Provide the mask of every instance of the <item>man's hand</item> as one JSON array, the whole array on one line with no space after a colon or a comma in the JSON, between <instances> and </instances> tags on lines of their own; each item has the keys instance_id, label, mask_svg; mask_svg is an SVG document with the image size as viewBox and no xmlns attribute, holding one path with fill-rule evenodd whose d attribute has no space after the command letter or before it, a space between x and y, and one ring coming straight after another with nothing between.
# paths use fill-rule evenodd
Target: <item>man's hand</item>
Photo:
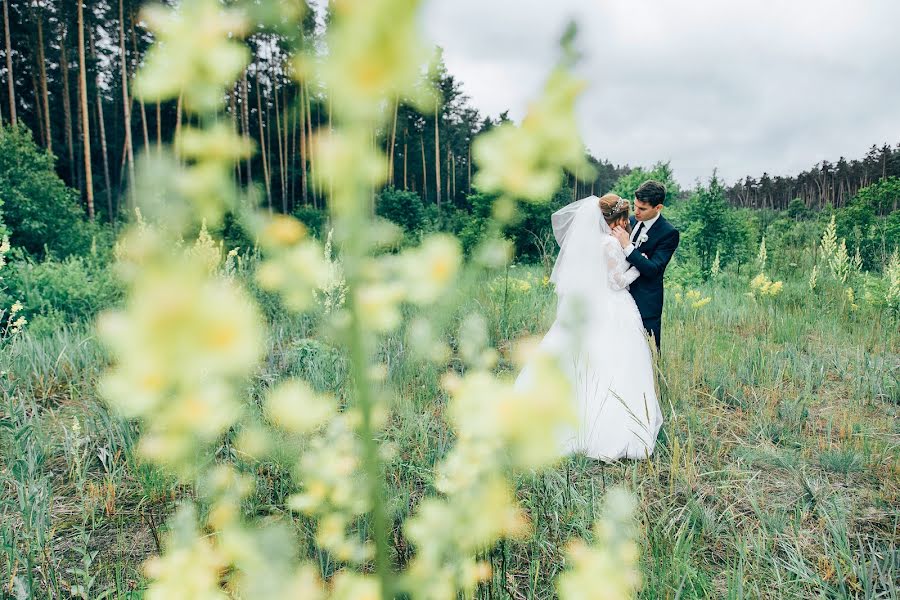
<instances>
[{"instance_id":1,"label":"man's hand","mask_svg":"<svg viewBox=\"0 0 900 600\"><path fill-rule=\"evenodd\" d=\"M630 241L629 234L625 229L620 226L617 226L612 229L612 233L615 238L619 241L623 249L629 245Z\"/></svg>"}]
</instances>

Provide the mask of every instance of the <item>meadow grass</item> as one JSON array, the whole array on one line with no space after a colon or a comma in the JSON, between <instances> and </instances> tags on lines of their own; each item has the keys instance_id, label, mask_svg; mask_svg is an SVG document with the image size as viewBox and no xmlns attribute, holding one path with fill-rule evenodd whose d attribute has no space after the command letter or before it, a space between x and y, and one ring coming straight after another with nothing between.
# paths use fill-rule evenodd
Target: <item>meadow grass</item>
<instances>
[{"instance_id":1,"label":"meadow grass","mask_svg":"<svg viewBox=\"0 0 900 600\"><path fill-rule=\"evenodd\" d=\"M826 283L812 292L803 277L785 277L784 291L776 298L749 298L748 275L728 272L718 280L692 288L711 301L697 309L674 284L667 291L658 382L665 421L652 459L604 464L576 455L549 472L519 478L517 494L531 521L531 536L483 550L494 575L477 590L481 598L553 598L553 579L562 571L565 542L575 536L588 538L606 489L620 483L638 496L644 598L897 598L900 587L900 463L898 459L900 388L900 337L896 324L870 306L849 307L839 286ZM26 333L3 348L0 426L0 584L7 597L140 597L144 582L140 564L157 550L168 518L181 498L197 496L196 490L176 485L171 477L142 463L133 451L138 428L110 412L97 396L97 380L109 361L88 324L76 324L37 338ZM376 356L387 368L387 383L395 397L392 415L382 435L392 450L386 465L390 510L398 524L434 486L433 468L455 441L443 415L446 400L439 383L444 370L411 359L404 337L384 338ZM504 273L472 282L458 307L437 320L454 348L460 322L467 314L482 314L500 358L498 369L516 375L509 357L513 339L545 332L554 317L555 298L540 267L514 266ZM346 353L332 346L316 318L289 317L276 311L272 315L267 360L247 388L247 409L260 419L259 398L272 383L288 375L304 377L317 389L345 398L349 374ZM285 511L285 498L293 492L288 458L275 455L255 467L257 490L244 507L249 514L291 520L299 554L315 558L324 577L341 566L313 544L313 523ZM229 432L211 460L245 461L233 442L241 432ZM403 565L414 552L400 527L393 528L394 561ZM363 520L358 527L362 536L370 525Z\"/></svg>"}]
</instances>

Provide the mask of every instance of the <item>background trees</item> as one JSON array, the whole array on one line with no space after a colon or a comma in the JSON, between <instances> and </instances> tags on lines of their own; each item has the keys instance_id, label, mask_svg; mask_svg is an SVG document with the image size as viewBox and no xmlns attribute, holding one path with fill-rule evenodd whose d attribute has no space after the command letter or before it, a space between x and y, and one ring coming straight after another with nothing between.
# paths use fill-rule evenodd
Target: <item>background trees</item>
<instances>
[{"instance_id":1,"label":"background trees","mask_svg":"<svg viewBox=\"0 0 900 600\"><path fill-rule=\"evenodd\" d=\"M74 189L83 215L112 223L130 216L127 191L133 182L134 161L144 152L159 152L188 123L181 98L164 102L135 96L131 81L154 38L141 23L139 0L64 1L60 0L2 0L3 27L0 48L0 123L22 123L30 130L35 144L54 154L52 168L65 185ZM795 176L761 173L727 186L718 179L682 210L674 208L697 194L680 188L667 162L644 168L617 165L596 156L587 156L595 171L594 179L580 182L568 174L549 204L525 209L520 220L506 228L522 258L535 259L546 253L548 211L576 198L613 191L628 198L647 177L667 183L669 215L684 218L689 245L706 267L720 245L732 246L736 238L757 235L738 232L731 220L717 221L721 200L734 207L764 211L756 215L768 225L775 212L785 210L794 221L810 218L823 209L846 210L837 220L842 235L875 265L888 254L896 231L900 196L895 180L900 177L900 146L873 145L864 157L822 162ZM225 107L218 116L255 147L255 155L234 165L235 182L271 211L302 214L319 223L323 217L311 215L326 208L331 184L315 180L317 168L311 150L316 130L333 126L327 89L315 81L296 82L286 49L296 42L327 52L323 36L330 14L309 10L301 23L289 25L277 14L256 15L260 27L247 39L253 59L234 87L226 92ZM407 198L400 193L417 194L425 216L415 218L422 228L447 228L475 241L481 228L484 199L473 186L472 139L508 119L507 114L483 115L473 107L458 81L437 58L429 72L422 75L434 85L436 113L423 115L408 98L396 97L385 109L389 116L372 141L386 152L388 163L387 191L372 190L374 198ZM700 203L714 200L708 215L698 213ZM49 239L28 248L56 247L57 242ZM256 2L237 0L251 11L261 10ZM727 236L721 240L698 241L714 233ZM721 260L744 260L734 255Z\"/></svg>"}]
</instances>

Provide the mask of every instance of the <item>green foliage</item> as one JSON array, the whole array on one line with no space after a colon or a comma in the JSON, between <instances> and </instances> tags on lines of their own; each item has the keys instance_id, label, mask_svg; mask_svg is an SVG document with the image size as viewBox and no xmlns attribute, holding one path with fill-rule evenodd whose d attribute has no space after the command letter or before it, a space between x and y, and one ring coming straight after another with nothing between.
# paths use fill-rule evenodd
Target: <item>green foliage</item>
<instances>
[{"instance_id":1,"label":"green foliage","mask_svg":"<svg viewBox=\"0 0 900 600\"><path fill-rule=\"evenodd\" d=\"M471 220L471 216L469 212L462 208L450 206L445 206L439 209L435 204L430 204L425 207L425 215L422 229L422 233L443 232L451 233L457 236Z\"/></svg>"},{"instance_id":2,"label":"green foliage","mask_svg":"<svg viewBox=\"0 0 900 600\"><path fill-rule=\"evenodd\" d=\"M883 216L897 210L900 205L900 177L888 177L859 190L855 199L858 202L873 209L877 215Z\"/></svg>"},{"instance_id":3,"label":"green foliage","mask_svg":"<svg viewBox=\"0 0 900 600\"><path fill-rule=\"evenodd\" d=\"M789 217L794 220L802 220L808 218L809 212L804 203L800 198L795 198L788 204L787 212Z\"/></svg>"},{"instance_id":4,"label":"green foliage","mask_svg":"<svg viewBox=\"0 0 900 600\"><path fill-rule=\"evenodd\" d=\"M328 220L328 216L326 211L309 206L298 206L293 213L294 216L306 225L310 233L316 237L323 237L327 232L325 228Z\"/></svg>"},{"instance_id":5,"label":"green foliage","mask_svg":"<svg viewBox=\"0 0 900 600\"><path fill-rule=\"evenodd\" d=\"M546 261L554 256L558 248L553 236L550 218L553 212L572 201L571 190L561 186L549 201L540 203L520 203L515 219L503 226L502 234L514 244L516 260L524 262ZM458 234L467 253L482 240L488 229L487 224L491 217L493 203L496 199L495 195L476 193L467 198L471 206L471 214Z\"/></svg>"},{"instance_id":6,"label":"green foliage","mask_svg":"<svg viewBox=\"0 0 900 600\"><path fill-rule=\"evenodd\" d=\"M392 187L387 187L378 195L375 206L376 214L402 226L407 233L420 232L425 224L426 213L424 205L418 193L400 190Z\"/></svg>"},{"instance_id":7,"label":"green foliage","mask_svg":"<svg viewBox=\"0 0 900 600\"><path fill-rule=\"evenodd\" d=\"M672 217L680 227L682 240L679 252L695 258L702 273L708 276L717 252L720 256L720 265L724 266L735 263L742 264L756 253L755 225L751 219L742 218L748 216L731 208L726 201L725 190L715 174L707 187L699 187L683 208L677 212L677 218Z\"/></svg>"},{"instance_id":8,"label":"green foliage","mask_svg":"<svg viewBox=\"0 0 900 600\"><path fill-rule=\"evenodd\" d=\"M647 170L640 167L636 168L626 175L619 178L613 187L611 191L628 200L633 200L637 188L649 178L663 183L666 187L666 196L664 204L671 207L678 199L681 194L681 189L674 177L673 170L668 162L659 162L651 169Z\"/></svg>"},{"instance_id":9,"label":"green foliage","mask_svg":"<svg viewBox=\"0 0 900 600\"><path fill-rule=\"evenodd\" d=\"M572 200L571 191L565 187L559 189L548 202L538 204L532 203L523 203L520 208L516 219L504 228L504 234L513 241L517 258L526 261L533 261L555 255L557 248L556 242L552 232L551 219L551 214Z\"/></svg>"},{"instance_id":10,"label":"green foliage","mask_svg":"<svg viewBox=\"0 0 900 600\"><path fill-rule=\"evenodd\" d=\"M900 246L900 211L892 209L900 200L900 177L890 177L862 189L845 207L834 211L838 238L846 238L848 247L852 253L858 248L863 259L863 266L869 269L876 268L883 264L891 253Z\"/></svg>"},{"instance_id":11,"label":"green foliage","mask_svg":"<svg viewBox=\"0 0 900 600\"><path fill-rule=\"evenodd\" d=\"M496 197L495 195L477 192L467 197L467 201L471 208L471 211L460 232L459 237L463 247L464 253L469 254L475 248L488 232L488 225L492 210L492 207Z\"/></svg>"},{"instance_id":12,"label":"green foliage","mask_svg":"<svg viewBox=\"0 0 900 600\"><path fill-rule=\"evenodd\" d=\"M89 321L101 311L115 304L122 298L123 288L107 262L96 256L89 255L84 257L70 256L61 260L49 257L38 263L29 257L9 264L10 271L6 278L8 287L7 294L12 298L22 301L25 307L25 312L34 327L41 321L40 316L56 324Z\"/></svg>"},{"instance_id":13,"label":"green foliage","mask_svg":"<svg viewBox=\"0 0 900 600\"><path fill-rule=\"evenodd\" d=\"M0 138L0 197L4 204L4 220L10 231L10 241L13 246L23 248L32 255L42 256L45 248L53 255L59 257L87 253L94 237L105 235L98 224L86 222L78 199L78 192L68 187L56 174L52 155L38 148L27 128L21 125L17 127L4 126Z\"/></svg>"}]
</instances>

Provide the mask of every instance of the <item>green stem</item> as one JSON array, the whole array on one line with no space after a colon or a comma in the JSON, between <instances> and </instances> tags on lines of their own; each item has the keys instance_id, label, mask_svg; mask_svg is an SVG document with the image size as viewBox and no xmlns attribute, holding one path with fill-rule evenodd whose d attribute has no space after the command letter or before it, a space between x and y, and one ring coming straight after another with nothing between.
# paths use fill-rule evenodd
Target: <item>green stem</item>
<instances>
[{"instance_id":1,"label":"green stem","mask_svg":"<svg viewBox=\"0 0 900 600\"><path fill-rule=\"evenodd\" d=\"M355 401L360 411L360 424L357 430L363 445L363 463L371 509L376 572L381 584L381 598L386 600L394 597L394 577L390 554L390 525L385 504L383 468L372 422L374 402L368 377L369 360L365 334L361 320L361 312L356 295L363 277L361 271L367 249L363 240L368 218L368 211L362 210L365 191L361 186L355 193L357 201L353 203L354 208L342 217L333 213L336 223L343 221L348 234L342 245L348 291L347 295L350 314L348 337L351 376L355 390Z\"/></svg>"},{"instance_id":2,"label":"green stem","mask_svg":"<svg viewBox=\"0 0 900 600\"><path fill-rule=\"evenodd\" d=\"M379 448L372 425L372 416L373 402L366 375L367 363L362 330L359 320L359 311L354 298L350 302L351 314L349 336L349 345L351 364L351 374L356 392L356 401L361 413L359 432L364 448L363 461L371 504L376 571L381 583L381 598L388 599L393 597L393 581L389 545L390 533L384 498L383 481L383 472L379 454ZM349 296L353 298L353 287Z\"/></svg>"}]
</instances>

